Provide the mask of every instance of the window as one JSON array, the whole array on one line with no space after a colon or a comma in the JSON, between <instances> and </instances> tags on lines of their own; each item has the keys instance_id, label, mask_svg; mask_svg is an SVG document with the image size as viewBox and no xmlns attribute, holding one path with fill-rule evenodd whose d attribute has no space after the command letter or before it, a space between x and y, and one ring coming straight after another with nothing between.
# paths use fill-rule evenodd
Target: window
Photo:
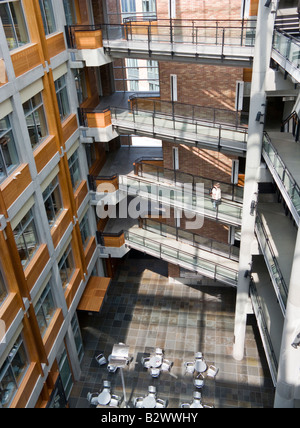
<instances>
[{"instance_id":1,"label":"window","mask_svg":"<svg viewBox=\"0 0 300 428\"><path fill-rule=\"evenodd\" d=\"M82 238L83 246L86 247L88 241L91 235L90 230L88 215L88 213L86 213L79 225L80 229L81 236Z\"/></svg>"},{"instance_id":2,"label":"window","mask_svg":"<svg viewBox=\"0 0 300 428\"><path fill-rule=\"evenodd\" d=\"M77 23L75 7L74 2L74 0L63 0L63 4L66 18L66 24L69 25L73 25Z\"/></svg>"},{"instance_id":3,"label":"window","mask_svg":"<svg viewBox=\"0 0 300 428\"><path fill-rule=\"evenodd\" d=\"M20 385L29 365L29 363L23 340L21 336L19 337L9 354L4 363L0 369L0 399L1 407L6 408L10 405L15 395L17 390Z\"/></svg>"},{"instance_id":4,"label":"window","mask_svg":"<svg viewBox=\"0 0 300 428\"><path fill-rule=\"evenodd\" d=\"M4 280L3 276L0 270L0 307L2 303L3 303L7 296L8 295Z\"/></svg>"},{"instance_id":5,"label":"window","mask_svg":"<svg viewBox=\"0 0 300 428\"><path fill-rule=\"evenodd\" d=\"M76 313L75 313L71 321L71 325L74 336L75 343L79 360L81 363L82 357L83 359L84 351L83 344L79 325L78 320Z\"/></svg>"},{"instance_id":6,"label":"window","mask_svg":"<svg viewBox=\"0 0 300 428\"><path fill-rule=\"evenodd\" d=\"M75 269L73 254L71 245L69 245L67 249L61 258L58 264L61 279L63 288L64 289L66 288L72 276Z\"/></svg>"},{"instance_id":7,"label":"window","mask_svg":"<svg viewBox=\"0 0 300 428\"><path fill-rule=\"evenodd\" d=\"M0 180L6 178L12 170L14 168L19 164L19 161L16 149L15 143L11 126L9 116L7 116L0 120Z\"/></svg>"},{"instance_id":8,"label":"window","mask_svg":"<svg viewBox=\"0 0 300 428\"><path fill-rule=\"evenodd\" d=\"M76 150L73 155L69 158L68 162L71 178L73 189L75 190L78 186L81 181L81 177L80 172L78 154L78 150Z\"/></svg>"},{"instance_id":9,"label":"window","mask_svg":"<svg viewBox=\"0 0 300 428\"><path fill-rule=\"evenodd\" d=\"M57 98L60 116L62 121L70 114L70 109L68 96L66 83L66 79L65 74L55 81L55 87Z\"/></svg>"},{"instance_id":10,"label":"window","mask_svg":"<svg viewBox=\"0 0 300 428\"><path fill-rule=\"evenodd\" d=\"M78 68L75 73L75 83L77 92L78 100L79 104L84 103L82 102L88 98L87 87L86 82L85 73L84 69L79 70Z\"/></svg>"},{"instance_id":11,"label":"window","mask_svg":"<svg viewBox=\"0 0 300 428\"><path fill-rule=\"evenodd\" d=\"M57 219L63 208L59 185L58 178L56 177L45 190L43 193L43 198L45 206L47 216L50 227L52 227Z\"/></svg>"},{"instance_id":12,"label":"window","mask_svg":"<svg viewBox=\"0 0 300 428\"><path fill-rule=\"evenodd\" d=\"M3 2L3 0L0 4L0 16L2 21L5 34L9 50L15 49L29 43L29 38L26 24L22 8L21 2L17 1Z\"/></svg>"},{"instance_id":13,"label":"window","mask_svg":"<svg viewBox=\"0 0 300 428\"><path fill-rule=\"evenodd\" d=\"M59 367L59 371L64 390L67 399L69 398L73 384L72 373L66 349L65 348L63 344L62 347L59 351L57 356L57 360Z\"/></svg>"},{"instance_id":14,"label":"window","mask_svg":"<svg viewBox=\"0 0 300 428\"><path fill-rule=\"evenodd\" d=\"M151 19L151 18L155 19L156 15L156 0L143 0L142 2L142 6L144 15L144 19Z\"/></svg>"},{"instance_id":15,"label":"window","mask_svg":"<svg viewBox=\"0 0 300 428\"><path fill-rule=\"evenodd\" d=\"M53 9L52 0L39 0L42 17L44 26L45 34L48 35L55 32L56 31L56 27Z\"/></svg>"},{"instance_id":16,"label":"window","mask_svg":"<svg viewBox=\"0 0 300 428\"><path fill-rule=\"evenodd\" d=\"M134 0L121 0L122 12L124 13L128 12L129 13L136 12L136 1Z\"/></svg>"},{"instance_id":17,"label":"window","mask_svg":"<svg viewBox=\"0 0 300 428\"><path fill-rule=\"evenodd\" d=\"M50 283L48 283L46 287L38 301L35 306L35 312L40 330L42 337L45 333L50 324L55 312L56 308L54 301Z\"/></svg>"},{"instance_id":18,"label":"window","mask_svg":"<svg viewBox=\"0 0 300 428\"><path fill-rule=\"evenodd\" d=\"M95 162L96 162L97 158L95 144L86 144L85 147L86 151L87 161L89 169L90 169Z\"/></svg>"},{"instance_id":19,"label":"window","mask_svg":"<svg viewBox=\"0 0 300 428\"><path fill-rule=\"evenodd\" d=\"M24 113L25 115L32 148L35 149L40 142L48 135L48 131L42 97L40 93L27 101L23 105Z\"/></svg>"},{"instance_id":20,"label":"window","mask_svg":"<svg viewBox=\"0 0 300 428\"><path fill-rule=\"evenodd\" d=\"M33 214L31 209L23 218L14 230L14 235L19 254L23 267L25 267L29 263L37 249L39 245L39 243L36 229Z\"/></svg>"}]
</instances>

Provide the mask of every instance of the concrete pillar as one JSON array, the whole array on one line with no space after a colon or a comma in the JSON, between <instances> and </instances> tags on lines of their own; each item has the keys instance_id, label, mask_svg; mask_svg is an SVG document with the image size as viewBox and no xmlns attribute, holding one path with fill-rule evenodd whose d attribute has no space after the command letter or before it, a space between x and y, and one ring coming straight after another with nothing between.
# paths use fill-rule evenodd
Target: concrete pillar
<instances>
[{"instance_id":1,"label":"concrete pillar","mask_svg":"<svg viewBox=\"0 0 300 428\"><path fill-rule=\"evenodd\" d=\"M299 261L300 255L300 228L298 232L289 287L289 292L286 310L286 314L282 338L280 357L279 361L278 378L275 399L275 408L294 408L295 399L300 399L300 345L296 350L292 345L295 339L300 332L300 289L299 285L300 271L300 265Z\"/></svg>"},{"instance_id":2,"label":"concrete pillar","mask_svg":"<svg viewBox=\"0 0 300 428\"><path fill-rule=\"evenodd\" d=\"M269 8L265 7L265 0L260 0L259 5L256 36L251 93L246 164L244 198L240 258L236 308L233 357L237 360L242 360L244 356L245 335L246 331L247 308L249 299L250 274L245 272L250 272L252 264L252 253L251 249L255 241L254 229L255 227L255 212L251 212L251 205L252 201L257 201L259 167L261 163L262 146L264 126L266 97L265 89L266 79L266 73L269 68L271 54L273 33L275 18L275 14L271 12L271 5ZM258 120L258 112L260 112L264 115Z\"/></svg>"}]
</instances>

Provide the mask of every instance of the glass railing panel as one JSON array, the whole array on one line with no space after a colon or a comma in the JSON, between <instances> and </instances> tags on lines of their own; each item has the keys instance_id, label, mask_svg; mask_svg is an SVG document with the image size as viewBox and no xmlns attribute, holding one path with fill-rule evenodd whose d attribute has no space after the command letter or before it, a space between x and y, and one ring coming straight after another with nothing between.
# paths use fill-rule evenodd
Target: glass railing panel
<instances>
[{"instance_id":1,"label":"glass railing panel","mask_svg":"<svg viewBox=\"0 0 300 428\"><path fill-rule=\"evenodd\" d=\"M234 283L238 282L237 281L238 276L237 272L234 271L228 268L218 265L216 268L216 278L221 281L230 280Z\"/></svg>"}]
</instances>

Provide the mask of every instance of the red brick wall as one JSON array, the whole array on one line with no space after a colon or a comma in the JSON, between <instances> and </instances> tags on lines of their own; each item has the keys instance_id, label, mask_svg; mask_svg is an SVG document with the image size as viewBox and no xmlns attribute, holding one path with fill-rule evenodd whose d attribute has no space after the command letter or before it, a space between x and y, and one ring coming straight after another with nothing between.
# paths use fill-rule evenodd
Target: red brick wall
<instances>
[{"instance_id":1,"label":"red brick wall","mask_svg":"<svg viewBox=\"0 0 300 428\"><path fill-rule=\"evenodd\" d=\"M179 145L179 163L180 171L204 177L210 178L214 180L229 183L231 183L232 160L238 158L234 156L225 155L221 153L203 149L199 149L195 147L183 145ZM172 148L178 145L163 141L163 148L164 168L173 169L173 155Z\"/></svg>"}]
</instances>

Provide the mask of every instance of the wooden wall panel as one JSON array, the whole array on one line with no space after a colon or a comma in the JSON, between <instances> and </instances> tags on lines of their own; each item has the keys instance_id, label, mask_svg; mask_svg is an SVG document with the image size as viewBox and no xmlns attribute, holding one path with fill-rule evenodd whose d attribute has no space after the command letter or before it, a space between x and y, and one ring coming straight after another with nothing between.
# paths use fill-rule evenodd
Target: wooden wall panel
<instances>
[{"instance_id":1,"label":"wooden wall panel","mask_svg":"<svg viewBox=\"0 0 300 428\"><path fill-rule=\"evenodd\" d=\"M27 283L28 289L31 290L42 272L46 265L49 260L49 253L48 248L46 244L44 244L40 246L30 263L27 267L24 272Z\"/></svg>"},{"instance_id":2,"label":"wooden wall panel","mask_svg":"<svg viewBox=\"0 0 300 428\"><path fill-rule=\"evenodd\" d=\"M68 308L70 308L71 305L74 298L76 294L82 279L80 269L76 269L76 270L65 292L65 297Z\"/></svg>"},{"instance_id":3,"label":"wooden wall panel","mask_svg":"<svg viewBox=\"0 0 300 428\"><path fill-rule=\"evenodd\" d=\"M76 210L77 212L81 205L88 193L88 190L87 181L83 181L79 186L75 193L74 192L75 204L75 205Z\"/></svg>"},{"instance_id":4,"label":"wooden wall panel","mask_svg":"<svg viewBox=\"0 0 300 428\"><path fill-rule=\"evenodd\" d=\"M29 45L18 51L11 53L11 57L16 77L18 77L39 65L42 64L42 59L40 56L40 52L37 44Z\"/></svg>"},{"instance_id":5,"label":"wooden wall panel","mask_svg":"<svg viewBox=\"0 0 300 428\"><path fill-rule=\"evenodd\" d=\"M65 50L66 48L64 37L64 35L63 33L59 33L49 37L47 37L47 43L49 55L50 59L51 58L57 55Z\"/></svg>"},{"instance_id":6,"label":"wooden wall panel","mask_svg":"<svg viewBox=\"0 0 300 428\"><path fill-rule=\"evenodd\" d=\"M68 210L64 210L55 224L52 228L51 233L52 238L55 249L56 248L63 236L66 231L72 220L71 219L70 211Z\"/></svg>"},{"instance_id":7,"label":"wooden wall panel","mask_svg":"<svg viewBox=\"0 0 300 428\"><path fill-rule=\"evenodd\" d=\"M2 183L0 187L6 208L9 208L27 187L28 187L32 180L28 164L22 164Z\"/></svg>"},{"instance_id":8,"label":"wooden wall panel","mask_svg":"<svg viewBox=\"0 0 300 428\"><path fill-rule=\"evenodd\" d=\"M102 32L101 30L98 30L94 31L85 31L75 32L75 36L76 46L78 50L89 49L93 49L102 48L103 46Z\"/></svg>"},{"instance_id":9,"label":"wooden wall panel","mask_svg":"<svg viewBox=\"0 0 300 428\"><path fill-rule=\"evenodd\" d=\"M91 128L103 128L107 127L112 124L111 117L111 111L107 111L103 113L89 113L87 114L88 126Z\"/></svg>"},{"instance_id":10,"label":"wooden wall panel","mask_svg":"<svg viewBox=\"0 0 300 428\"><path fill-rule=\"evenodd\" d=\"M62 309L57 309L55 314L43 338L44 348L45 346L46 355L48 356L60 330L64 320Z\"/></svg>"},{"instance_id":11,"label":"wooden wall panel","mask_svg":"<svg viewBox=\"0 0 300 428\"><path fill-rule=\"evenodd\" d=\"M19 388L18 389L14 399L9 408L14 408L25 409L27 402L28 402L40 375L38 364L36 362L32 362L29 367Z\"/></svg>"},{"instance_id":12,"label":"wooden wall panel","mask_svg":"<svg viewBox=\"0 0 300 428\"><path fill-rule=\"evenodd\" d=\"M39 174L42 170L47 164L54 156L57 152L57 146L56 137L54 136L50 136L47 140L42 143L34 152L34 156L37 169L37 171Z\"/></svg>"},{"instance_id":13,"label":"wooden wall panel","mask_svg":"<svg viewBox=\"0 0 300 428\"><path fill-rule=\"evenodd\" d=\"M78 127L77 117L76 114L72 114L74 115L70 115L62 124L63 140L64 144L72 135L77 129Z\"/></svg>"},{"instance_id":14,"label":"wooden wall panel","mask_svg":"<svg viewBox=\"0 0 300 428\"><path fill-rule=\"evenodd\" d=\"M20 309L22 309L20 305L20 299L17 294L18 293L10 293L7 297L2 305L1 304L0 311L0 318L5 324L6 330L8 329L14 320ZM2 338L3 337L0 337L0 342Z\"/></svg>"},{"instance_id":15,"label":"wooden wall panel","mask_svg":"<svg viewBox=\"0 0 300 428\"><path fill-rule=\"evenodd\" d=\"M97 246L96 245L96 241L95 237L91 237L91 238L86 247L84 252L85 254L86 266L88 266L95 251Z\"/></svg>"}]
</instances>

